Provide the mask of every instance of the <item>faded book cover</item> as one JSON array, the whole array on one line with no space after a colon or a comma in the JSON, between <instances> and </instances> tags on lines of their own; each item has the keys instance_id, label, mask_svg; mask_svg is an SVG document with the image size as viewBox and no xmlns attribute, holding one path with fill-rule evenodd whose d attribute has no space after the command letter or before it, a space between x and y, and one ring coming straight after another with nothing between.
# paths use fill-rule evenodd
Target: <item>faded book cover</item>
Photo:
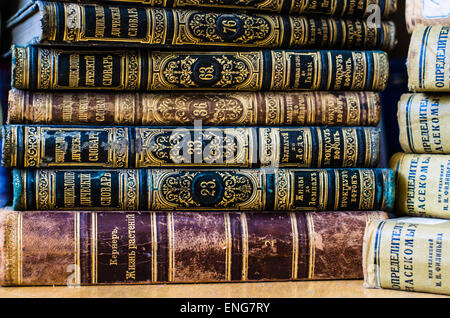
<instances>
[{"instance_id":1,"label":"faded book cover","mask_svg":"<svg viewBox=\"0 0 450 318\"><path fill-rule=\"evenodd\" d=\"M368 288L387 288L397 290L450 294L450 256L448 252L450 248L450 221L441 219L410 217L404 217L385 220L371 220L365 230L363 248L364 286Z\"/></svg>"},{"instance_id":2,"label":"faded book cover","mask_svg":"<svg viewBox=\"0 0 450 318\"><path fill-rule=\"evenodd\" d=\"M450 2L446 0L409 0L405 1L406 7L405 15L407 28L411 34L418 25L450 25Z\"/></svg>"},{"instance_id":3,"label":"faded book cover","mask_svg":"<svg viewBox=\"0 0 450 318\"><path fill-rule=\"evenodd\" d=\"M9 93L7 119L8 124L96 125L177 126L193 126L197 120L204 126L326 126L376 126L380 122L381 112L380 93L372 92L221 92L189 92L135 93L105 92L25 91L12 88Z\"/></svg>"},{"instance_id":4,"label":"faded book cover","mask_svg":"<svg viewBox=\"0 0 450 318\"><path fill-rule=\"evenodd\" d=\"M0 214L0 285L17 286L40 285L84 285L224 282L310 280L333 279L361 279L363 275L361 254L365 226L371 220L388 218L385 212L272 213L268 212L252 213L237 212L233 213L155 212L128 213L114 212L19 212L4 209Z\"/></svg>"},{"instance_id":5,"label":"faded book cover","mask_svg":"<svg viewBox=\"0 0 450 318\"><path fill-rule=\"evenodd\" d=\"M17 45L39 44L44 45L108 46L122 44L132 47L173 48L197 49L199 47L220 49L225 48L285 48L296 49L300 48L353 49L376 49L391 50L396 42L394 22L382 20L379 24L369 23L364 20L346 20L334 18L298 16L237 12L222 12L131 6L117 6L48 2L39 1L11 24L10 29L13 43Z\"/></svg>"}]
</instances>

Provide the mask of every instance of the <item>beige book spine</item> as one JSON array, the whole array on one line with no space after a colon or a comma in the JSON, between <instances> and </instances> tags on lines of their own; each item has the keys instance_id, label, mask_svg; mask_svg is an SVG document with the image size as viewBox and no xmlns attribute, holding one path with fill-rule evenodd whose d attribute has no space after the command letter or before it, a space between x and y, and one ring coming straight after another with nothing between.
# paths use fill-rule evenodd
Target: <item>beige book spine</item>
<instances>
[{"instance_id":1,"label":"beige book spine","mask_svg":"<svg viewBox=\"0 0 450 318\"><path fill-rule=\"evenodd\" d=\"M399 101L397 115L400 133L399 138L402 149L406 152L413 153L431 153L450 154L450 125L446 125L450 120L450 95L440 94L431 94L417 93L415 94L404 94Z\"/></svg>"},{"instance_id":2,"label":"beige book spine","mask_svg":"<svg viewBox=\"0 0 450 318\"><path fill-rule=\"evenodd\" d=\"M413 154L397 153L390 159L390 166L396 174L396 205L394 209L394 213L423 217L432 217L450 219L450 155L430 154Z\"/></svg>"},{"instance_id":3,"label":"beige book spine","mask_svg":"<svg viewBox=\"0 0 450 318\"><path fill-rule=\"evenodd\" d=\"M450 294L450 221L439 219L406 217L387 220L372 220L366 227L363 244L363 256L364 288L386 288L399 290Z\"/></svg>"},{"instance_id":4,"label":"beige book spine","mask_svg":"<svg viewBox=\"0 0 450 318\"><path fill-rule=\"evenodd\" d=\"M450 25L450 1L446 0L406 0L405 3L405 12L406 24L408 32L412 33L418 25Z\"/></svg>"},{"instance_id":5,"label":"beige book spine","mask_svg":"<svg viewBox=\"0 0 450 318\"><path fill-rule=\"evenodd\" d=\"M407 66L408 72L408 85L411 92L450 92L450 68L447 66L450 59L450 25L446 26L419 26L415 28L411 40L409 49Z\"/></svg>"}]
</instances>

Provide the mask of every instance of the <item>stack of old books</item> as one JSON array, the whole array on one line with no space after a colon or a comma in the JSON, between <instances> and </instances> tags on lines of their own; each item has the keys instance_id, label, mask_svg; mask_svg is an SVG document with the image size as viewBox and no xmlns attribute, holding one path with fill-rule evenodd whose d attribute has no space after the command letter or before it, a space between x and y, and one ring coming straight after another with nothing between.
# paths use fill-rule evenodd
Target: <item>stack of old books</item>
<instances>
[{"instance_id":1,"label":"stack of old books","mask_svg":"<svg viewBox=\"0 0 450 318\"><path fill-rule=\"evenodd\" d=\"M397 174L396 186L397 190L395 212L403 217L381 222L375 222L369 226L365 237L364 252L365 279L367 287L387 288L450 294L450 220L450 193L450 70L449 66L450 54L450 1L408 1L406 15L408 28L412 33L408 57L408 78L410 93L403 95L398 105L398 120L400 131L400 143L404 152L395 154L391 159L391 166Z\"/></svg>"},{"instance_id":2,"label":"stack of old books","mask_svg":"<svg viewBox=\"0 0 450 318\"><path fill-rule=\"evenodd\" d=\"M43 285L178 282L207 282L362 278L362 239L368 220L385 219L393 204L393 170L377 167L380 151L379 129L380 103L377 91L384 90L389 73L387 51L395 45L395 29L391 22L365 20L371 15L387 17L396 10L396 1L381 1L374 7L361 0L318 1L261 1L241 6L239 2L199 1L207 10L172 9L134 5L112 5L57 2L35 2L11 19L13 76L9 105L9 124L3 128L3 165L14 168L14 207L1 213L1 282L8 285ZM280 13L247 13L236 9L263 9Z\"/></svg>"}]
</instances>

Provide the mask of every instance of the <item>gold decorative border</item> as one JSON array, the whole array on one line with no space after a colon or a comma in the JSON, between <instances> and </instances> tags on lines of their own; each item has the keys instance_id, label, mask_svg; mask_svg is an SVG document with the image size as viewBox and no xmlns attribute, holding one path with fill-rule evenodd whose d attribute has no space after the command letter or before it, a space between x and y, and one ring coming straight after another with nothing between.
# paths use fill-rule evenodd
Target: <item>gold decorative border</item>
<instances>
[{"instance_id":1,"label":"gold decorative border","mask_svg":"<svg viewBox=\"0 0 450 318\"><path fill-rule=\"evenodd\" d=\"M247 281L248 279L248 259L249 255L248 244L248 227L246 214L245 212L241 212L241 220L242 242L242 265L241 280L243 281Z\"/></svg>"},{"instance_id":2,"label":"gold decorative border","mask_svg":"<svg viewBox=\"0 0 450 318\"><path fill-rule=\"evenodd\" d=\"M232 236L231 229L230 214L226 212L224 214L225 236L226 245L225 252L225 280L227 281L231 281L232 256Z\"/></svg>"},{"instance_id":3,"label":"gold decorative border","mask_svg":"<svg viewBox=\"0 0 450 318\"><path fill-rule=\"evenodd\" d=\"M290 213L291 226L292 230L292 266L291 279L294 280L298 279L298 270L299 250L299 241L298 226L297 222L296 215L295 213Z\"/></svg>"}]
</instances>

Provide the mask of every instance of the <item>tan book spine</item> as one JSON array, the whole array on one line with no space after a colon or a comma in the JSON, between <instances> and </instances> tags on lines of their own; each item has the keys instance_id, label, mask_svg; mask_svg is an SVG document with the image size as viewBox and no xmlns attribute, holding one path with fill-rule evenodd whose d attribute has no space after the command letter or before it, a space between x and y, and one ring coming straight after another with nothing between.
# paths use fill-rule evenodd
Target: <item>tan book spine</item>
<instances>
[{"instance_id":1,"label":"tan book spine","mask_svg":"<svg viewBox=\"0 0 450 318\"><path fill-rule=\"evenodd\" d=\"M193 125L196 120L202 121L202 125L224 126L287 125L301 126L306 125L375 126L379 123L381 110L379 93L373 92L221 92L178 93L174 92L157 94L145 93L85 92L38 92L17 90L13 88L9 93L8 124L85 124L99 125L108 124L145 126L172 125Z\"/></svg>"},{"instance_id":2,"label":"tan book spine","mask_svg":"<svg viewBox=\"0 0 450 318\"><path fill-rule=\"evenodd\" d=\"M450 69L447 65L450 58L450 26L419 26L415 28L412 36L409 49L407 66L408 72L408 84L410 91L417 92L450 92Z\"/></svg>"},{"instance_id":3,"label":"tan book spine","mask_svg":"<svg viewBox=\"0 0 450 318\"><path fill-rule=\"evenodd\" d=\"M411 34L418 25L446 25L450 24L450 2L447 0L406 0L405 3L405 14L407 29Z\"/></svg>"},{"instance_id":4,"label":"tan book spine","mask_svg":"<svg viewBox=\"0 0 450 318\"><path fill-rule=\"evenodd\" d=\"M449 189L450 167L450 155L428 154L413 154L397 153L391 158L390 167L396 172L396 205L394 209L394 213L423 217L433 217L450 219L450 193Z\"/></svg>"},{"instance_id":5,"label":"tan book spine","mask_svg":"<svg viewBox=\"0 0 450 318\"><path fill-rule=\"evenodd\" d=\"M363 257L364 287L371 288L386 288L398 290L450 294L450 220L424 218L404 217L395 219L370 221L365 232L363 246Z\"/></svg>"},{"instance_id":6,"label":"tan book spine","mask_svg":"<svg viewBox=\"0 0 450 318\"><path fill-rule=\"evenodd\" d=\"M415 94L404 94L399 102L397 115L398 119L400 134L400 143L403 150L410 153L433 153L450 154L450 125L445 124L450 121L450 95L440 94L431 94L417 93Z\"/></svg>"}]
</instances>

